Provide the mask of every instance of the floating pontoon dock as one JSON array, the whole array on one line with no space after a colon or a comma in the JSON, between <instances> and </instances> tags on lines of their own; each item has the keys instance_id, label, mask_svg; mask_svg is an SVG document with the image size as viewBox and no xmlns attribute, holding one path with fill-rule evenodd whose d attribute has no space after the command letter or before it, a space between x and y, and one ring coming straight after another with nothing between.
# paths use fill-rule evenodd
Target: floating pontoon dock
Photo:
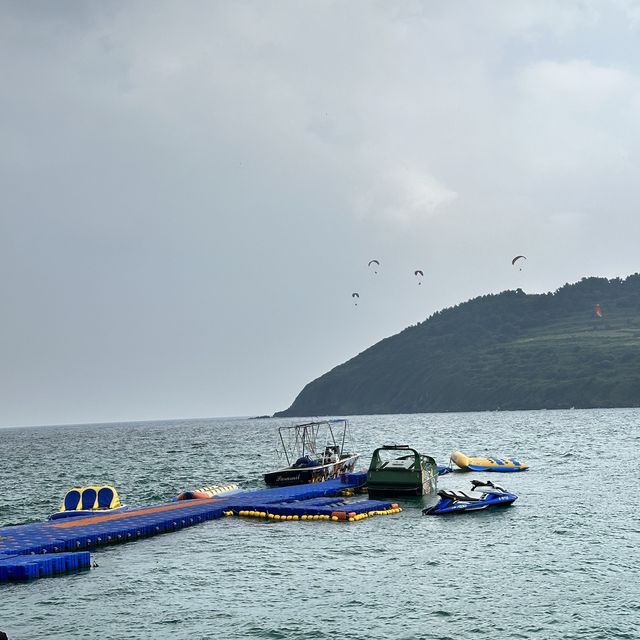
<instances>
[{"instance_id":1,"label":"floating pontoon dock","mask_svg":"<svg viewBox=\"0 0 640 640\"><path fill-rule=\"evenodd\" d=\"M347 502L342 494L362 486L366 481L366 473L351 473L337 479L319 483L249 491L221 497L165 503L116 513L0 528L0 582L49 576L90 567L89 550L106 545L128 542L180 529L228 515L235 515L280 520L336 520L355 521L373 515L398 512L397 505L390 502L367 500Z\"/></svg>"}]
</instances>

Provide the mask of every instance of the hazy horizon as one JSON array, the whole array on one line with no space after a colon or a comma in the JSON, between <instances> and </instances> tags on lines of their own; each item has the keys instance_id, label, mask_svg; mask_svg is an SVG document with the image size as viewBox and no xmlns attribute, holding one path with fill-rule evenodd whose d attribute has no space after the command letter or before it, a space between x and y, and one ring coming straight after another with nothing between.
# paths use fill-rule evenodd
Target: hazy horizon
<instances>
[{"instance_id":1,"label":"hazy horizon","mask_svg":"<svg viewBox=\"0 0 640 640\"><path fill-rule=\"evenodd\" d=\"M640 157L640 3L630 0L593 2L507 1L441 3L368 1L298 3L291 1L113 3L66 1L5 2L0 8L1 95L0 332L0 425L15 426L162 420L191 416L254 416L286 409L304 385L368 347L439 310L478 296L520 287L529 294L550 291L585 277L625 277L639 271L636 246L639 233L637 164ZM517 254L528 256L521 271L510 264ZM382 262L377 275L367 265L373 258ZM425 271L420 286L413 272Z\"/></svg>"}]
</instances>

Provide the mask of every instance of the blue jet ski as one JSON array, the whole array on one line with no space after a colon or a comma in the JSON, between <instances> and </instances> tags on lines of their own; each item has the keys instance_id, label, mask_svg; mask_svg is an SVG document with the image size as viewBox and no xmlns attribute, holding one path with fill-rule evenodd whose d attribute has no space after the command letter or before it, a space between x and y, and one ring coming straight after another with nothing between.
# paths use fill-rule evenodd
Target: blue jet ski
<instances>
[{"instance_id":1,"label":"blue jet ski","mask_svg":"<svg viewBox=\"0 0 640 640\"><path fill-rule=\"evenodd\" d=\"M440 501L435 505L423 510L423 515L435 515L482 510L494 506L508 506L516 500L517 496L490 481L483 481L473 480L471 491L453 490L439 490Z\"/></svg>"}]
</instances>

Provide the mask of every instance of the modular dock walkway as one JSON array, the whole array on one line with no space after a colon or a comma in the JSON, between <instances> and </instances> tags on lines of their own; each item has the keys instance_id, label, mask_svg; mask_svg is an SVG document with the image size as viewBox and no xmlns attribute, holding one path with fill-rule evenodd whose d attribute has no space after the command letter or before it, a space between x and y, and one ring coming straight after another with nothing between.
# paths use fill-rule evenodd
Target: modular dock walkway
<instances>
[{"instance_id":1,"label":"modular dock walkway","mask_svg":"<svg viewBox=\"0 0 640 640\"><path fill-rule=\"evenodd\" d=\"M356 521L370 516L399 512L398 506L390 502L367 500L347 502L342 494L362 486L366 480L366 473L352 473L343 478L319 483L241 492L227 496L166 503L109 514L73 518L0 528L0 582L48 576L89 567L90 561L88 550L107 545L128 542L180 529L225 516L234 515L280 520L331 520Z\"/></svg>"}]
</instances>

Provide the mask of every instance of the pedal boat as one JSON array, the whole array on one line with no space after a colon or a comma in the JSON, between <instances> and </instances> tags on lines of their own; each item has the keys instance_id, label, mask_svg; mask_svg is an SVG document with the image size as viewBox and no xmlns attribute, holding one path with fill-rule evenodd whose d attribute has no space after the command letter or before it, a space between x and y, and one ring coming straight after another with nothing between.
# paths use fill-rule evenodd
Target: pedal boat
<instances>
[{"instance_id":1,"label":"pedal boat","mask_svg":"<svg viewBox=\"0 0 640 640\"><path fill-rule=\"evenodd\" d=\"M438 468L435 461L432 457L422 454L407 445L386 445L375 450L373 454L367 475L367 488L370 497L401 496L418 496L433 495L437 490L437 484Z\"/></svg>"},{"instance_id":2,"label":"pedal boat","mask_svg":"<svg viewBox=\"0 0 640 640\"><path fill-rule=\"evenodd\" d=\"M437 495L441 498L437 504L423 510L423 515L439 515L483 510L495 506L510 506L518 497L490 481L485 482L472 480L472 489L468 491L456 490L440 490Z\"/></svg>"},{"instance_id":3,"label":"pedal boat","mask_svg":"<svg viewBox=\"0 0 640 640\"><path fill-rule=\"evenodd\" d=\"M462 470L467 471L500 472L513 472L526 471L529 467L524 463L515 458L481 457L470 457L459 451L455 451L450 455L450 460Z\"/></svg>"},{"instance_id":4,"label":"pedal boat","mask_svg":"<svg viewBox=\"0 0 640 640\"><path fill-rule=\"evenodd\" d=\"M75 487L69 490L63 500L59 512L49 515L48 520L104 515L116 513L128 510L127 505L122 505L116 489L110 485L92 485L81 487Z\"/></svg>"}]
</instances>

